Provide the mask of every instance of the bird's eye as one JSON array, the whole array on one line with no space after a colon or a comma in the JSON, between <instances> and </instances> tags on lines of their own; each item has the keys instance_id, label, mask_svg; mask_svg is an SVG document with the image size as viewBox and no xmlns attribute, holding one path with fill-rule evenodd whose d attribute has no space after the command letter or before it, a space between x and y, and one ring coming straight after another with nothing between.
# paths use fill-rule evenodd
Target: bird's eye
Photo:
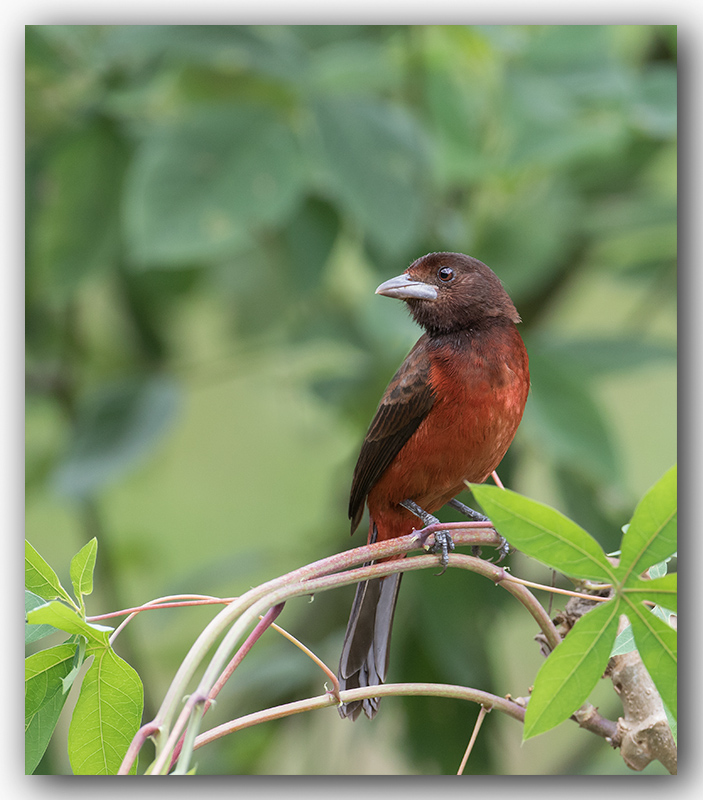
<instances>
[{"instance_id":1,"label":"bird's eye","mask_svg":"<svg viewBox=\"0 0 703 800\"><path fill-rule=\"evenodd\" d=\"M454 270L448 267L441 267L438 271L438 276L439 280L445 283L450 282L454 277Z\"/></svg>"}]
</instances>

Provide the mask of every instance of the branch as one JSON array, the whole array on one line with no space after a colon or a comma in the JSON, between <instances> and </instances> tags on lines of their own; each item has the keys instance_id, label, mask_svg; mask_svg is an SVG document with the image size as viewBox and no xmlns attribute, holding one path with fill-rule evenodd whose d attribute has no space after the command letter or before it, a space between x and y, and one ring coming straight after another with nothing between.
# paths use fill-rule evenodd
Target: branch
<instances>
[{"instance_id":1,"label":"branch","mask_svg":"<svg viewBox=\"0 0 703 800\"><path fill-rule=\"evenodd\" d=\"M156 745L158 755L148 771L155 775L168 770L170 755L187 723L197 726L202 715L205 701L237 644L257 618L271 607L291 598L394 573L437 567L436 556L421 556L350 569L359 563L405 554L418 549L418 532L398 539L360 547L310 564L253 589L235 600L218 614L199 636L181 665L154 720L146 726ZM500 567L470 556L453 553L448 565L473 570L501 585L523 603L538 623L551 648L557 645L559 636L544 610L527 588L511 582L509 574ZM481 524L453 523L454 542L459 545L498 545L501 541L493 529ZM191 694L172 728L171 723L181 704L181 700L188 692L188 684L209 650L226 630L225 635L195 691ZM127 757L120 768L120 774L128 773L131 763ZM129 753L133 761L135 749L131 747Z\"/></svg>"},{"instance_id":2,"label":"branch","mask_svg":"<svg viewBox=\"0 0 703 800\"><path fill-rule=\"evenodd\" d=\"M378 686L357 688L340 692L341 701L345 703L361 700L372 697L395 696L432 696L466 700L477 703L487 710L495 709L503 712L520 722L524 721L525 708L510 700L478 690L463 686L444 684L422 683L391 683ZM339 701L330 692L318 696L284 704L246 715L218 726L198 736L195 741L195 749L226 735L263 722L281 718L304 712L338 705Z\"/></svg>"},{"instance_id":3,"label":"branch","mask_svg":"<svg viewBox=\"0 0 703 800\"><path fill-rule=\"evenodd\" d=\"M641 772L652 760L659 760L671 774L677 774L677 747L659 694L637 651L633 651L613 657L608 673L623 705L623 717L618 719L618 734L622 758L631 769Z\"/></svg>"}]
</instances>

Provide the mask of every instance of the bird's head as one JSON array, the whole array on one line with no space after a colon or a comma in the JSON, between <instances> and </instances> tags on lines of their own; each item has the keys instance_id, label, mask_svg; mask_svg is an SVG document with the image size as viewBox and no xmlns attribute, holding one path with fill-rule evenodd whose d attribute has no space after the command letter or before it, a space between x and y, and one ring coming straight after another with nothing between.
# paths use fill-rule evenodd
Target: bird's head
<instances>
[{"instance_id":1,"label":"bird's head","mask_svg":"<svg viewBox=\"0 0 703 800\"><path fill-rule=\"evenodd\" d=\"M498 319L518 323L520 318L510 298L495 273L478 259L458 253L440 252L428 254L418 259L402 274L383 283L377 288L375 293L404 300L416 322L431 334L441 334L478 327Z\"/></svg>"}]
</instances>

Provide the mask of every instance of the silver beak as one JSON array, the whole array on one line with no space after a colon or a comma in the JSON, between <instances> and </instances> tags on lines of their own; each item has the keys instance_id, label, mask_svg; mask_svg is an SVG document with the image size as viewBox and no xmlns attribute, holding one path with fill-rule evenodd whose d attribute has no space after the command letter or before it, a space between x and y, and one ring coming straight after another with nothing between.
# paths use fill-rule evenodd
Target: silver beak
<instances>
[{"instance_id":1,"label":"silver beak","mask_svg":"<svg viewBox=\"0 0 703 800\"><path fill-rule=\"evenodd\" d=\"M436 287L424 282L413 280L405 273L383 282L374 293L394 298L405 300L410 299L435 300L438 295Z\"/></svg>"}]
</instances>

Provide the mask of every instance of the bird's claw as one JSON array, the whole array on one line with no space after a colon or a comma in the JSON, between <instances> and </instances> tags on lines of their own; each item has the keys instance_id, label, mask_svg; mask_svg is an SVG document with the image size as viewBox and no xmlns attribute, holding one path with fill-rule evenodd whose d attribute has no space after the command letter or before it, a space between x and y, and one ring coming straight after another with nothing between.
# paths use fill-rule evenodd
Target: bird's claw
<instances>
[{"instance_id":1,"label":"bird's claw","mask_svg":"<svg viewBox=\"0 0 703 800\"><path fill-rule=\"evenodd\" d=\"M500 543L495 547L498 553L498 557L496 563L500 563L510 552L510 545L504 537L499 535ZM472 545L471 550L473 556L479 558L481 555L481 547L478 545ZM488 561L492 562L494 560L489 558Z\"/></svg>"},{"instance_id":2,"label":"bird's claw","mask_svg":"<svg viewBox=\"0 0 703 800\"><path fill-rule=\"evenodd\" d=\"M508 542L504 537L499 535L500 543L497 548L498 556L497 563L499 563L509 554L510 550L510 546Z\"/></svg>"},{"instance_id":3,"label":"bird's claw","mask_svg":"<svg viewBox=\"0 0 703 800\"><path fill-rule=\"evenodd\" d=\"M435 575L442 575L446 571L449 561L449 553L455 550L455 545L449 533L442 531L438 531L434 533L434 543L429 549L429 553L439 553L442 570Z\"/></svg>"}]
</instances>

